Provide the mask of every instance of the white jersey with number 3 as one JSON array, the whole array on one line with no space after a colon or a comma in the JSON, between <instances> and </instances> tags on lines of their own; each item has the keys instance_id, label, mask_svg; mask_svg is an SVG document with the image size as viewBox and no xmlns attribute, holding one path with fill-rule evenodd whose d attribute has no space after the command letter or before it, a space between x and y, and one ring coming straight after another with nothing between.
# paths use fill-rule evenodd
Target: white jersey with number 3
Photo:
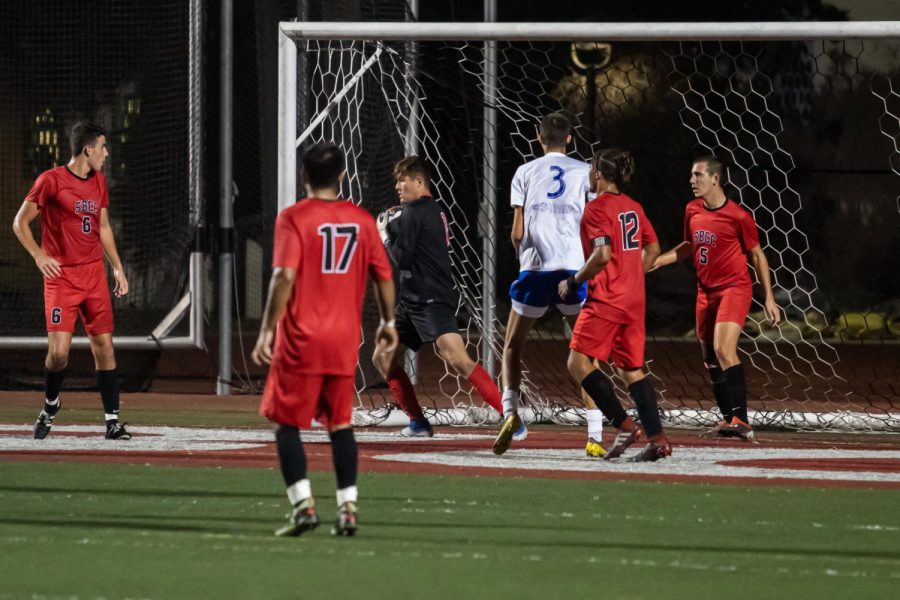
<instances>
[{"instance_id":1,"label":"white jersey with number 3","mask_svg":"<svg viewBox=\"0 0 900 600\"><path fill-rule=\"evenodd\" d=\"M519 167L512 181L511 205L524 207L524 236L520 244L520 271L578 270L585 264L580 239L580 223L589 189L589 167L587 163L556 152L551 152Z\"/></svg>"}]
</instances>

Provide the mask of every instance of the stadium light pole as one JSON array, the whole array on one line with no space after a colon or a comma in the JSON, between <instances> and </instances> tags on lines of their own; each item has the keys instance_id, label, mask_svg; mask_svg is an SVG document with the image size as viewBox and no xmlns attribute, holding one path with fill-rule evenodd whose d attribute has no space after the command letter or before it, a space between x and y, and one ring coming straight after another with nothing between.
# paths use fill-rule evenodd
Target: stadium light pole
<instances>
[{"instance_id":1,"label":"stadium light pole","mask_svg":"<svg viewBox=\"0 0 900 600\"><path fill-rule=\"evenodd\" d=\"M496 93L498 76L497 71L497 41L490 40L484 42L484 81L483 136L483 196L480 213L480 233L483 241L482 258L484 270L482 280L482 364L493 379L496 373L495 354L493 347L495 328L497 230L497 155L496 151L497 133ZM494 23L497 19L497 0L485 0L484 9L485 22Z\"/></svg>"},{"instance_id":2,"label":"stadium light pole","mask_svg":"<svg viewBox=\"0 0 900 600\"><path fill-rule=\"evenodd\" d=\"M219 234L219 368L216 389L217 395L229 395L231 391L231 329L233 254L233 233L232 138L233 134L232 123L233 99L232 95L233 73L233 0L223 0L221 5L220 92L221 113L220 118L220 201Z\"/></svg>"}]
</instances>

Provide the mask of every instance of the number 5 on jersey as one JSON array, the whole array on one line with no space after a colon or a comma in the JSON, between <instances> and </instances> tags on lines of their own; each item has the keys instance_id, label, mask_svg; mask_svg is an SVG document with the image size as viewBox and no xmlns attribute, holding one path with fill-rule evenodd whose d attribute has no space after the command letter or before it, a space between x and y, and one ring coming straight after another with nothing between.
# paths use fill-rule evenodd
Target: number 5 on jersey
<instances>
[{"instance_id":1,"label":"number 5 on jersey","mask_svg":"<svg viewBox=\"0 0 900 600\"><path fill-rule=\"evenodd\" d=\"M323 239L323 248L322 273L335 273L339 274L347 272L358 244L358 224L323 224L316 230ZM344 239L342 247L340 243Z\"/></svg>"}]
</instances>

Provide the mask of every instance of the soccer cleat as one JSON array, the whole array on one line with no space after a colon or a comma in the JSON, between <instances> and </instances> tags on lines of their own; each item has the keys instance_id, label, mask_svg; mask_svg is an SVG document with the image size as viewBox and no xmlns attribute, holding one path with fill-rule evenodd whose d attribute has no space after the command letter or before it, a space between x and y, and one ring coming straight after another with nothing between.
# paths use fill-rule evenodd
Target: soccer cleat
<instances>
[{"instance_id":1,"label":"soccer cleat","mask_svg":"<svg viewBox=\"0 0 900 600\"><path fill-rule=\"evenodd\" d=\"M492 450L495 455L501 455L507 451L516 433L525 426L522 420L516 413L510 413L504 421L500 429L493 445Z\"/></svg>"},{"instance_id":2,"label":"soccer cleat","mask_svg":"<svg viewBox=\"0 0 900 600\"><path fill-rule=\"evenodd\" d=\"M524 419L520 417L521 421L521 424L512 437L513 441L521 441L525 440L528 436L528 430Z\"/></svg>"},{"instance_id":3,"label":"soccer cleat","mask_svg":"<svg viewBox=\"0 0 900 600\"><path fill-rule=\"evenodd\" d=\"M734 417L731 424L724 430L728 432L725 436L736 437L749 442L757 443L753 429L749 424L736 417Z\"/></svg>"},{"instance_id":4,"label":"soccer cleat","mask_svg":"<svg viewBox=\"0 0 900 600\"><path fill-rule=\"evenodd\" d=\"M400 435L404 437L433 437L434 433L432 427L425 417L422 419L411 419L409 425L401 430Z\"/></svg>"},{"instance_id":5,"label":"soccer cleat","mask_svg":"<svg viewBox=\"0 0 900 600\"><path fill-rule=\"evenodd\" d=\"M275 535L279 537L296 537L307 531L315 529L320 523L320 518L315 509L315 500L311 497L303 500L295 506L291 513L288 517L289 521L286 525L276 531Z\"/></svg>"},{"instance_id":6,"label":"soccer cleat","mask_svg":"<svg viewBox=\"0 0 900 600\"><path fill-rule=\"evenodd\" d=\"M114 422L107 427L105 435L105 438L109 440L130 440L133 436L125 428L126 423L122 423Z\"/></svg>"},{"instance_id":7,"label":"soccer cleat","mask_svg":"<svg viewBox=\"0 0 900 600\"><path fill-rule=\"evenodd\" d=\"M606 457L607 453L606 449L602 447L601 443L593 438L589 438L585 448L586 454L588 457L595 458L601 458Z\"/></svg>"},{"instance_id":8,"label":"soccer cleat","mask_svg":"<svg viewBox=\"0 0 900 600\"><path fill-rule=\"evenodd\" d=\"M55 417L58 413L62 403L58 399L56 405L48 405L45 401L44 406L35 423L33 433L34 439L44 439L49 435L52 424Z\"/></svg>"},{"instance_id":9,"label":"soccer cleat","mask_svg":"<svg viewBox=\"0 0 900 600\"><path fill-rule=\"evenodd\" d=\"M625 451L629 447L644 436L642 430L638 425L632 431L624 431L620 430L617 434L612 447L604 456L604 460L614 459L620 457Z\"/></svg>"},{"instance_id":10,"label":"soccer cleat","mask_svg":"<svg viewBox=\"0 0 900 600\"><path fill-rule=\"evenodd\" d=\"M630 458L628 462L654 462L660 459L670 456L672 453L672 447L666 438L663 435L662 438L651 442L638 454L634 457Z\"/></svg>"},{"instance_id":11,"label":"soccer cleat","mask_svg":"<svg viewBox=\"0 0 900 600\"><path fill-rule=\"evenodd\" d=\"M355 535L358 528L357 508L355 503L347 501L339 507L336 521L331 531L332 535L350 537Z\"/></svg>"},{"instance_id":12,"label":"soccer cleat","mask_svg":"<svg viewBox=\"0 0 900 600\"><path fill-rule=\"evenodd\" d=\"M712 428L704 432L699 436L704 437L712 437L716 436L723 437L733 437L734 433L730 430L731 424L727 421L721 420Z\"/></svg>"}]
</instances>

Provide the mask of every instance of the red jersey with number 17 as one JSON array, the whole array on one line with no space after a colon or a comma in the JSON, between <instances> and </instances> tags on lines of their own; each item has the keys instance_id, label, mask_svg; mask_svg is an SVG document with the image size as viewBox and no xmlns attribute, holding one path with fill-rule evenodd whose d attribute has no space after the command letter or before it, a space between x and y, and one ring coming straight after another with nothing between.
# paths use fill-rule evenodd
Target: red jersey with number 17
<instances>
[{"instance_id":1,"label":"red jersey with number 17","mask_svg":"<svg viewBox=\"0 0 900 600\"><path fill-rule=\"evenodd\" d=\"M710 209L706 207L702 198L697 198L687 204L684 219L685 240L691 242L692 246L699 287L706 291L713 291L729 287L752 287L748 269L747 254L760 243L756 224L751 214L733 201L727 200L720 208Z\"/></svg>"},{"instance_id":2,"label":"red jersey with number 17","mask_svg":"<svg viewBox=\"0 0 900 600\"><path fill-rule=\"evenodd\" d=\"M63 266L79 265L102 259L103 253L100 238L100 212L110 204L105 178L102 173L93 171L85 178L77 177L65 165L43 172L35 181L25 200L36 203L41 213L41 247L47 255L55 259Z\"/></svg>"},{"instance_id":3,"label":"red jersey with number 17","mask_svg":"<svg viewBox=\"0 0 900 600\"><path fill-rule=\"evenodd\" d=\"M392 279L392 270L373 217L366 211L346 200L330 201L315 199L304 199L280 212L276 221L273 266L297 269L295 284L286 311L278 322L272 366L310 375L353 375L358 361L358 349L361 339L361 313L368 277L382 281Z\"/></svg>"},{"instance_id":4,"label":"red jersey with number 17","mask_svg":"<svg viewBox=\"0 0 900 600\"><path fill-rule=\"evenodd\" d=\"M643 247L657 241L657 236L641 205L626 194L605 192L588 203L583 214L580 227L583 252L586 260L590 257L596 246L608 244L611 248L611 258L603 270L588 282L588 298L584 309L605 319L619 323L629 323L642 322L645 318L645 287L642 254Z\"/></svg>"}]
</instances>

